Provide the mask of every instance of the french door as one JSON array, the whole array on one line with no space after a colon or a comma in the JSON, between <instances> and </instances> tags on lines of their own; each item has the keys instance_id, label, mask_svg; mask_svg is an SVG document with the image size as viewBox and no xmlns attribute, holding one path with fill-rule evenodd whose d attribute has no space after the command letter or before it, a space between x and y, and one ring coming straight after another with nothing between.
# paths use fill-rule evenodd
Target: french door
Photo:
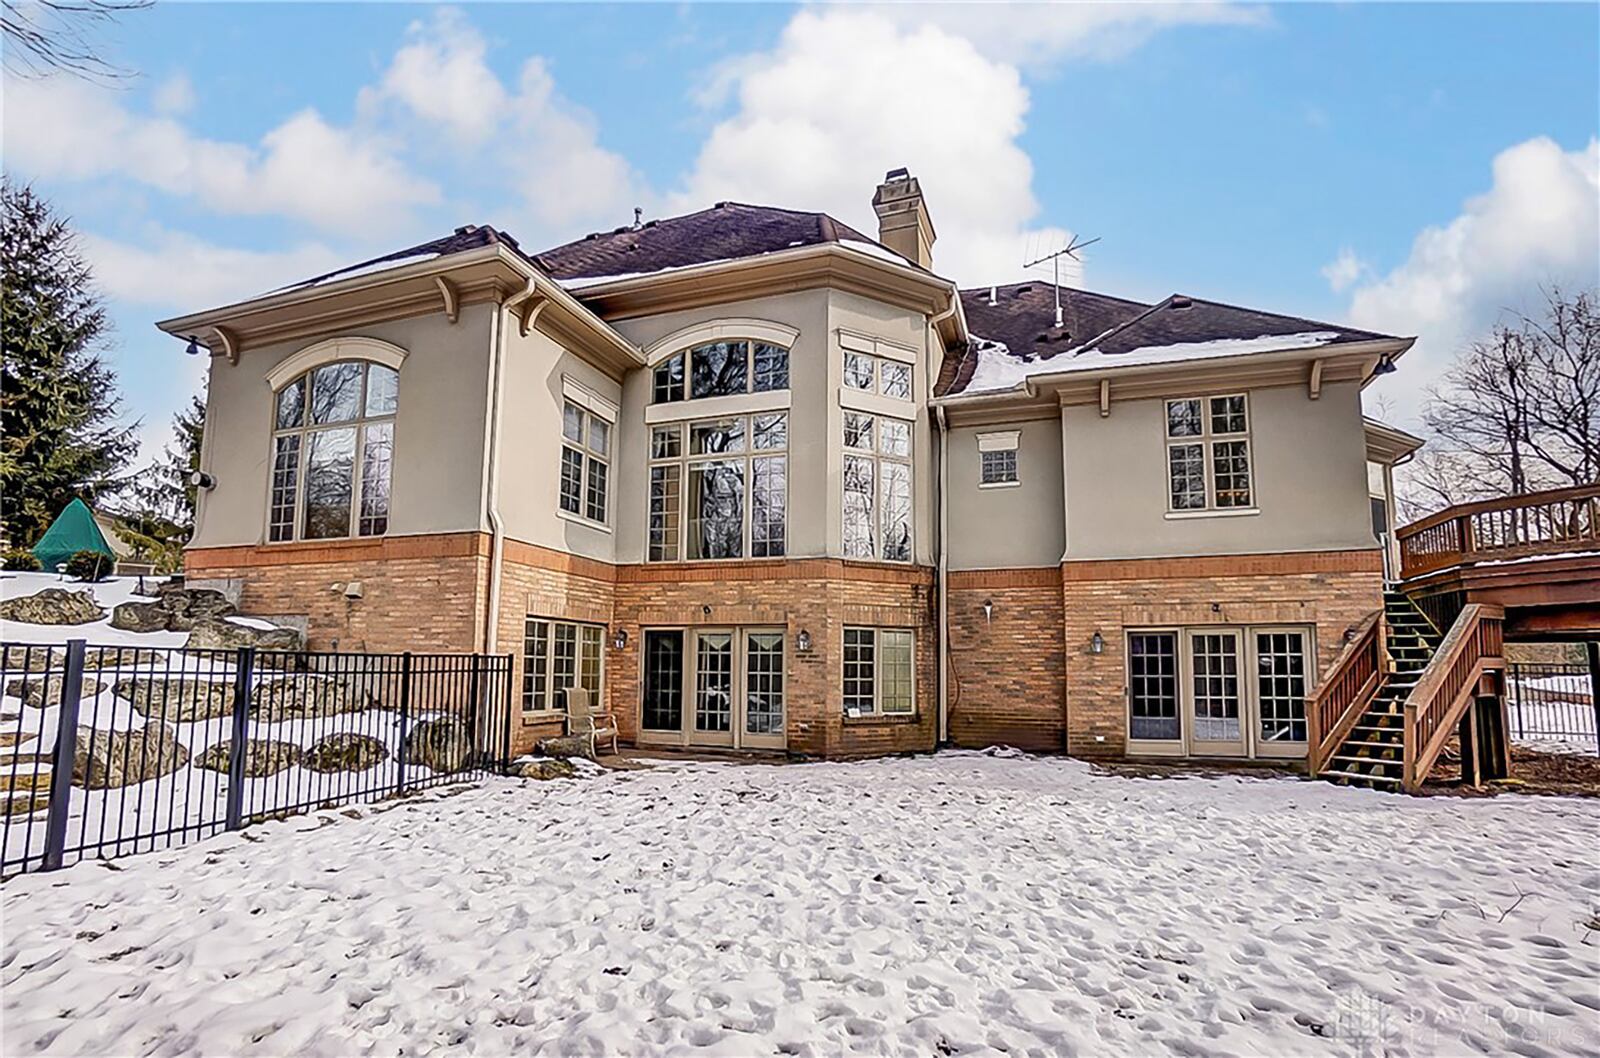
<instances>
[{"instance_id":1,"label":"french door","mask_svg":"<svg viewBox=\"0 0 1600 1058\"><path fill-rule=\"evenodd\" d=\"M1303 758L1307 747L1305 699L1313 684L1312 639L1309 628L1292 626L1208 627L1201 628L1136 630L1128 632L1128 750L1134 754L1283 758Z\"/></svg>"},{"instance_id":2,"label":"french door","mask_svg":"<svg viewBox=\"0 0 1600 1058\"><path fill-rule=\"evenodd\" d=\"M691 629L646 629L644 635L641 688L640 741L648 744L715 748L785 748L785 637L782 630L751 628L695 628Z\"/></svg>"}]
</instances>

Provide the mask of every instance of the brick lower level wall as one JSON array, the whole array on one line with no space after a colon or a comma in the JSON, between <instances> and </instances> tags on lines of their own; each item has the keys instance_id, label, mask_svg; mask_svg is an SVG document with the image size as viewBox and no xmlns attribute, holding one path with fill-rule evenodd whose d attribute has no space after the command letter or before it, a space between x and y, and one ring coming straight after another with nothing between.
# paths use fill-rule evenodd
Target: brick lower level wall
<instances>
[{"instance_id":1,"label":"brick lower level wall","mask_svg":"<svg viewBox=\"0 0 1600 1058\"><path fill-rule=\"evenodd\" d=\"M368 652L472 652L482 649L488 562L487 538L474 532L423 536L188 550L185 557L185 575L190 582L235 581L240 585L240 610L253 615L304 619L310 649ZM345 591L352 582L359 584L360 598L351 598Z\"/></svg>"},{"instance_id":2,"label":"brick lower level wall","mask_svg":"<svg viewBox=\"0 0 1600 1058\"><path fill-rule=\"evenodd\" d=\"M1381 552L1373 550L1065 563L1061 569L1068 705L1068 751L1077 756L1116 757L1126 754L1126 628L1281 624L1313 626L1318 673L1328 667L1343 647L1345 632L1382 605ZM1096 631L1104 638L1103 654L1093 654L1089 645Z\"/></svg>"},{"instance_id":3,"label":"brick lower level wall","mask_svg":"<svg viewBox=\"0 0 1600 1058\"><path fill-rule=\"evenodd\" d=\"M609 697L625 741L637 738L641 701L639 660L646 628L758 626L784 628L786 635L787 746L791 753L833 758L931 750L936 742L937 707L936 670L937 643L932 601L933 581L931 570L847 562L833 559L794 559L778 561L618 567L614 624L628 634L627 647L608 654ZM847 625L912 629L915 634L915 714L904 718L845 718L842 701L843 630ZM811 649L802 653L797 646L801 630L810 634Z\"/></svg>"},{"instance_id":4,"label":"brick lower level wall","mask_svg":"<svg viewBox=\"0 0 1600 1058\"><path fill-rule=\"evenodd\" d=\"M1065 667L1062 647L1063 617L1060 567L964 571L951 573L948 591L949 658L951 697L949 736L954 745L975 748L1001 743L1033 751L1063 751L1066 747Z\"/></svg>"}]
</instances>

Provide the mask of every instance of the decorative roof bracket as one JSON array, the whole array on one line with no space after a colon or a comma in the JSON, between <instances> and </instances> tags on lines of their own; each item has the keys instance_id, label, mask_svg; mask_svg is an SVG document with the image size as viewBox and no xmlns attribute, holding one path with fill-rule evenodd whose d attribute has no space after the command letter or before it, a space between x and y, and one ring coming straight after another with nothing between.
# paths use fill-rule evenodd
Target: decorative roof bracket
<instances>
[{"instance_id":1,"label":"decorative roof bracket","mask_svg":"<svg viewBox=\"0 0 1600 1058\"><path fill-rule=\"evenodd\" d=\"M1102 378L1099 383L1099 410L1102 418L1109 417L1110 411L1110 380Z\"/></svg>"},{"instance_id":2,"label":"decorative roof bracket","mask_svg":"<svg viewBox=\"0 0 1600 1058\"><path fill-rule=\"evenodd\" d=\"M443 276L434 276L435 282L439 289L444 301L444 308L449 322L453 324L458 321L460 305L458 290L453 283Z\"/></svg>"},{"instance_id":3,"label":"decorative roof bracket","mask_svg":"<svg viewBox=\"0 0 1600 1058\"><path fill-rule=\"evenodd\" d=\"M1312 361L1311 365L1308 386L1308 394L1311 401L1320 399L1322 384L1322 376L1324 364L1324 360L1319 358Z\"/></svg>"},{"instance_id":4,"label":"decorative roof bracket","mask_svg":"<svg viewBox=\"0 0 1600 1058\"><path fill-rule=\"evenodd\" d=\"M213 329L222 345L224 352L228 359L230 365L237 365L239 361L239 347L237 337L227 328L220 326L214 326Z\"/></svg>"}]
</instances>

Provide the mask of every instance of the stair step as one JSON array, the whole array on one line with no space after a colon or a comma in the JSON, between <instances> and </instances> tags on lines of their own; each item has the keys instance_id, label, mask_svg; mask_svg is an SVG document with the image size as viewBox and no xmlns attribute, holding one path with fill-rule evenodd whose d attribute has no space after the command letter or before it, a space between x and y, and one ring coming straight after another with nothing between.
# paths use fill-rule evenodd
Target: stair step
<instances>
[{"instance_id":1,"label":"stair step","mask_svg":"<svg viewBox=\"0 0 1600 1058\"><path fill-rule=\"evenodd\" d=\"M1404 727L1399 725L1390 726L1357 724L1352 730L1352 740L1356 739L1358 735L1369 735L1376 734L1395 735L1403 741ZM1371 741L1370 737L1365 741Z\"/></svg>"},{"instance_id":2,"label":"stair step","mask_svg":"<svg viewBox=\"0 0 1600 1058\"><path fill-rule=\"evenodd\" d=\"M1363 773L1351 773L1338 770L1324 770L1319 773L1319 777L1329 780L1341 785L1361 785L1383 789L1399 789L1403 784L1403 779Z\"/></svg>"}]
</instances>

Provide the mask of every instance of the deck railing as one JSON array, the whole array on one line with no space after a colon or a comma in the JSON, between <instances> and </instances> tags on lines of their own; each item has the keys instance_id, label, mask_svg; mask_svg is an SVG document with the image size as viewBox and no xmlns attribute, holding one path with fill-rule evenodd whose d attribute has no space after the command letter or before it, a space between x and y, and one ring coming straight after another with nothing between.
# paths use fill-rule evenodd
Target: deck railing
<instances>
[{"instance_id":1,"label":"deck railing","mask_svg":"<svg viewBox=\"0 0 1600 1058\"><path fill-rule=\"evenodd\" d=\"M1504 669L1503 648L1504 609L1495 605L1472 603L1463 608L1404 704L1404 789L1415 793L1434 765L1466 707L1472 702L1486 673Z\"/></svg>"},{"instance_id":2,"label":"deck railing","mask_svg":"<svg viewBox=\"0 0 1600 1058\"><path fill-rule=\"evenodd\" d=\"M1402 578L1410 578L1443 569L1481 562L1600 550L1600 484L1532 493L1453 506L1398 530Z\"/></svg>"},{"instance_id":3,"label":"deck railing","mask_svg":"<svg viewBox=\"0 0 1600 1058\"><path fill-rule=\"evenodd\" d=\"M1307 701L1308 739L1308 768L1311 775L1317 775L1343 742L1374 696L1387 669L1386 630L1381 611L1375 611L1364 620Z\"/></svg>"}]
</instances>

